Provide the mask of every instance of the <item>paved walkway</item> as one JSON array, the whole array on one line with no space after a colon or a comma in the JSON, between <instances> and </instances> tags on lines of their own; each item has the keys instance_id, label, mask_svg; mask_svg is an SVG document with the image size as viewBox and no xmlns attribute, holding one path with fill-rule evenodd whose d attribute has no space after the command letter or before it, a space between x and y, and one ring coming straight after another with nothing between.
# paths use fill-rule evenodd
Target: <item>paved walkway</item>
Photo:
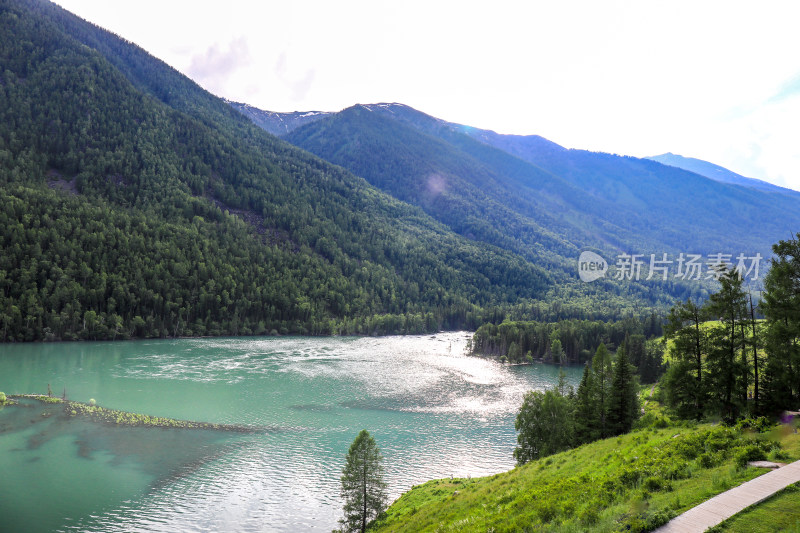
<instances>
[{"instance_id":1,"label":"paved walkway","mask_svg":"<svg viewBox=\"0 0 800 533\"><path fill-rule=\"evenodd\" d=\"M769 472L714 497L680 515L655 531L657 533L700 533L751 506L769 497L784 488L794 483L800 482L800 460L788 465Z\"/></svg>"}]
</instances>

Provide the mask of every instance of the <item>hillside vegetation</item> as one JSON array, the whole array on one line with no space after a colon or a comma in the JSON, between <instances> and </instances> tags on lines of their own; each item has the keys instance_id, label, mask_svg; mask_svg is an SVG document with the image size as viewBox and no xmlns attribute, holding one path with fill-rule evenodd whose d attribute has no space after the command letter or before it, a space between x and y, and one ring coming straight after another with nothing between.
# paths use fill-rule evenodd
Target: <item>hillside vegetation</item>
<instances>
[{"instance_id":1,"label":"hillside vegetation","mask_svg":"<svg viewBox=\"0 0 800 533\"><path fill-rule=\"evenodd\" d=\"M0 341L119 338L160 336L289 333L407 333L473 327L491 311L544 298L551 285L550 274L508 251L460 237L416 208L381 193L362 180L262 131L228 105L139 48L43 0L5 0L0 13Z\"/></svg>"},{"instance_id":2,"label":"hillside vegetation","mask_svg":"<svg viewBox=\"0 0 800 533\"><path fill-rule=\"evenodd\" d=\"M434 480L412 488L394 503L373 530L382 532L455 531L648 531L680 513L717 494L761 474L765 471L745 466L747 460L765 457L787 461L800 459L800 436L793 433L781 436L769 433L757 435L726 427L703 424L640 429L625 435L599 441L531 462L507 472L484 478Z\"/></svg>"}]
</instances>

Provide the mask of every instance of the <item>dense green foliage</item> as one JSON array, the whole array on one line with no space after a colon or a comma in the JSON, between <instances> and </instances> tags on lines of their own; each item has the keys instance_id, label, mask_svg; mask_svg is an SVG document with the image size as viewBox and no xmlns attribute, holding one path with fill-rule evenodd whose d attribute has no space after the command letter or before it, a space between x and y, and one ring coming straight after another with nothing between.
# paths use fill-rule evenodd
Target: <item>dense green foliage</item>
<instances>
[{"instance_id":1,"label":"dense green foliage","mask_svg":"<svg viewBox=\"0 0 800 533\"><path fill-rule=\"evenodd\" d=\"M507 472L483 478L436 480L414 487L391 506L375 530L398 532L573 531L650 531L676 515L719 493L761 474L763 470L739 466L738 458L757 450L768 458L787 460L800 459L799 435L792 434L780 441L782 447L767 434L753 435L732 428L705 426L637 430L622 436L602 440L531 462Z\"/></svg>"},{"instance_id":2,"label":"dense green foliage","mask_svg":"<svg viewBox=\"0 0 800 533\"><path fill-rule=\"evenodd\" d=\"M675 297L704 296L702 285L668 281L628 283L607 279L584 285L576 279L574 262L583 246L599 247L610 258L621 250L675 250L676 242L662 245L663 240L642 237L643 226L615 203L617 199L599 199L593 188L569 183L561 177L473 139L438 120L400 104L382 105L358 105L294 130L283 138L330 161L343 166L394 196L419 206L459 234L512 251L536 264L546 266L558 284L557 290L551 291L551 300L568 302L571 308L569 315L557 315L555 309L544 315L524 315L519 318L554 320L565 318L619 318L645 312L649 308L666 308Z\"/></svg>"},{"instance_id":3,"label":"dense green foliage","mask_svg":"<svg viewBox=\"0 0 800 533\"><path fill-rule=\"evenodd\" d=\"M364 533L370 523L382 513L386 507L387 501L386 487L382 462L383 458L374 439L367 430L362 430L350 446L341 479L341 496L344 501L344 515L340 522L343 533L359 532Z\"/></svg>"},{"instance_id":4,"label":"dense green foliage","mask_svg":"<svg viewBox=\"0 0 800 533\"><path fill-rule=\"evenodd\" d=\"M689 284L673 279L655 282L622 283L608 278L589 284L574 283L574 259L582 247L596 247L608 260L621 251L644 254L689 252L743 254L769 256L770 245L785 234L786 225L800 224L800 195L778 195L758 189L723 184L684 170L641 159L564 148L539 137L505 135L442 121L400 104L358 105L297 128L283 138L353 171L381 189L421 207L460 234L508 249L550 269L561 290L552 292L553 299L572 304L571 316L520 315L519 319L554 320L571 317L610 318L643 314L648 306L667 307L676 299L704 300L711 285ZM630 308L634 301L647 303Z\"/></svg>"},{"instance_id":5,"label":"dense green foliage","mask_svg":"<svg viewBox=\"0 0 800 533\"><path fill-rule=\"evenodd\" d=\"M565 391L563 383L559 387L542 391L529 391L525 396L515 422L515 428L518 433L518 444L513 453L518 464L524 464L530 461L570 448L575 443L575 432L573 420L573 413L575 409L573 395Z\"/></svg>"},{"instance_id":6,"label":"dense green foliage","mask_svg":"<svg viewBox=\"0 0 800 533\"><path fill-rule=\"evenodd\" d=\"M796 410L800 404L800 380L798 376L800 329L800 303L797 296L797 288L800 284L800 244L794 239L780 242L774 246L776 257L765 281L765 290L761 306L766 320L757 322L752 296L748 296L736 271L724 271L720 277L720 289L704 304L699 306L690 300L675 305L670 313L665 333L670 342L669 367L663 382L667 401L679 416L700 419L706 416L721 417L730 422L749 413L775 415L784 410Z\"/></svg>"},{"instance_id":7,"label":"dense green foliage","mask_svg":"<svg viewBox=\"0 0 800 533\"><path fill-rule=\"evenodd\" d=\"M773 248L775 255L770 271L765 280L765 291L761 305L766 320L763 344L768 355L763 370L763 388L754 392L755 399L760 400L765 411L774 413L785 409L800 410L800 243L797 234L795 238L777 243Z\"/></svg>"},{"instance_id":8,"label":"dense green foliage","mask_svg":"<svg viewBox=\"0 0 800 533\"><path fill-rule=\"evenodd\" d=\"M587 364L577 392L567 388L562 375L558 386L545 391L528 391L514 423L518 434L518 445L514 452L514 457L520 465L533 460L606 437L627 433L641 414L637 383L623 345L618 349L614 361L605 346L601 344L592 360L591 365Z\"/></svg>"},{"instance_id":9,"label":"dense green foliage","mask_svg":"<svg viewBox=\"0 0 800 533\"><path fill-rule=\"evenodd\" d=\"M5 0L0 7L0 249L0 340L103 339L149 336L291 333L416 333L445 328L475 327L486 318L484 311L542 298L552 282L544 271L505 251L458 237L420 211L376 191L364 181L264 133L227 105L139 48L41 0Z\"/></svg>"},{"instance_id":10,"label":"dense green foliage","mask_svg":"<svg viewBox=\"0 0 800 533\"><path fill-rule=\"evenodd\" d=\"M630 361L646 383L654 383L661 374L663 347L652 339L662 335L661 319L656 315L649 315L643 320L631 318L613 322L581 320L565 320L554 323L531 321L504 321L498 324L487 323L480 326L471 339L470 350L474 355L505 356L512 363L526 362L526 356L545 361L583 364L590 360L601 344L615 352L616 347L624 345ZM554 353L554 348L562 353Z\"/></svg>"}]
</instances>

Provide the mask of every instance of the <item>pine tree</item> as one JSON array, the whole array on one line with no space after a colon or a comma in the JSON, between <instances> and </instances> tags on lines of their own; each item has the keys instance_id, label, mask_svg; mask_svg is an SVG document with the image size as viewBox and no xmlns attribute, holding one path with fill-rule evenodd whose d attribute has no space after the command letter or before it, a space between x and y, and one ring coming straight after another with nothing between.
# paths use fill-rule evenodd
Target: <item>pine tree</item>
<instances>
[{"instance_id":1,"label":"pine tree","mask_svg":"<svg viewBox=\"0 0 800 533\"><path fill-rule=\"evenodd\" d=\"M639 404L636 384L633 372L633 368L628 361L623 345L617 351L615 358L610 402L608 414L608 425L612 435L627 433L632 427L633 423L639 415Z\"/></svg>"},{"instance_id":2,"label":"pine tree","mask_svg":"<svg viewBox=\"0 0 800 533\"><path fill-rule=\"evenodd\" d=\"M770 270L765 279L765 292L760 306L766 319L765 346L768 355L763 373L762 395L764 412L773 414L788 409L796 409L800 403L800 290L800 241L795 238L787 241L781 241L772 247L775 254Z\"/></svg>"},{"instance_id":3,"label":"pine tree","mask_svg":"<svg viewBox=\"0 0 800 533\"><path fill-rule=\"evenodd\" d=\"M723 269L719 278L720 290L710 296L707 306L711 317L719 318L719 325L710 328L710 348L707 360L711 378L710 391L718 409L728 421L735 420L746 406L747 392L749 381L749 367L745 359L747 352L743 351L739 334L742 322L747 320L746 296L742 288L742 280L735 271ZM742 356L737 359L737 353Z\"/></svg>"},{"instance_id":4,"label":"pine tree","mask_svg":"<svg viewBox=\"0 0 800 533\"><path fill-rule=\"evenodd\" d=\"M384 480L384 473L380 451L374 439L367 430L362 430L351 445L349 450L341 479L341 495L344 501L344 517L339 521L343 532L365 532L368 524L384 511L387 503L386 484Z\"/></svg>"},{"instance_id":5,"label":"pine tree","mask_svg":"<svg viewBox=\"0 0 800 533\"><path fill-rule=\"evenodd\" d=\"M595 398L596 394L591 367L588 361L585 366L582 378L577 390L575 405L575 441L577 445L594 441L599 438L599 420Z\"/></svg>"},{"instance_id":6,"label":"pine tree","mask_svg":"<svg viewBox=\"0 0 800 533\"><path fill-rule=\"evenodd\" d=\"M605 345L601 343L598 348L592 362L592 368L595 393L595 402L597 407L596 414L599 431L599 438L604 438L609 436L609 430L607 418L610 401L610 394L611 382L613 374L610 355Z\"/></svg>"},{"instance_id":7,"label":"pine tree","mask_svg":"<svg viewBox=\"0 0 800 533\"><path fill-rule=\"evenodd\" d=\"M707 310L687 298L687 302L678 302L670 311L664 337L672 341L672 360L664 380L664 387L669 405L675 409L681 417L695 418L699 420L703 415L706 407L707 395L705 360L708 342L706 333L702 327L706 317Z\"/></svg>"}]
</instances>

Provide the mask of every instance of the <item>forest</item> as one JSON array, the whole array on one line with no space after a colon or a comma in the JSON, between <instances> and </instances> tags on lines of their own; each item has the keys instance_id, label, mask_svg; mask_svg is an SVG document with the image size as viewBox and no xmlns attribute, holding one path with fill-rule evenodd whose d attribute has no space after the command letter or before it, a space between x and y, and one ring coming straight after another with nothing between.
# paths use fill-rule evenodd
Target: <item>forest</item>
<instances>
[{"instance_id":1,"label":"forest","mask_svg":"<svg viewBox=\"0 0 800 533\"><path fill-rule=\"evenodd\" d=\"M662 324L663 318L653 313L643 319L629 318L617 321L581 320L563 320L556 322L524 321L505 321L498 324L488 323L481 325L472 337L469 348L472 354L496 356L512 364L539 361L561 364L586 364L590 362L601 345L612 352L622 347L644 383L654 383L663 371L663 342L657 339L663 335Z\"/></svg>"},{"instance_id":2,"label":"forest","mask_svg":"<svg viewBox=\"0 0 800 533\"><path fill-rule=\"evenodd\" d=\"M705 302L699 303L690 299L673 306L664 333L670 344L667 372L662 381L667 403L683 418L699 419L714 417L730 422L746 416L775 415L787 410L796 411L800 406L800 295L800 243L796 234L792 239L780 241L773 246L774 256L770 270L765 279L763 296L758 302L744 289L741 278L728 271L720 279L720 289Z\"/></svg>"},{"instance_id":3,"label":"forest","mask_svg":"<svg viewBox=\"0 0 800 533\"><path fill-rule=\"evenodd\" d=\"M416 208L381 193L359 178L263 132L223 102L139 48L76 17L45 1L6 1L0 14L0 273L0 341L107 339L203 335L416 333L478 326L490 312L521 302L540 300L551 284L548 273L510 252L457 236Z\"/></svg>"},{"instance_id":4,"label":"forest","mask_svg":"<svg viewBox=\"0 0 800 533\"><path fill-rule=\"evenodd\" d=\"M585 365L578 390L566 386L562 377L558 386L545 391L528 391L516 419L519 444L514 454L520 464L592 441L629 432L640 415L639 385L652 383L648 397L659 387L658 398L666 405L668 414L650 413L647 423L659 428L669 424L670 416L687 421L721 421L727 425L759 431L774 426L774 421L786 412L797 411L800 406L800 327L800 235L773 245L775 257L765 280L761 301L754 300L735 271L721 266L718 290L700 305L688 299L672 306L661 338L644 340L646 334L656 335L660 321L584 322L549 324L536 323L485 325L479 329L472 346L506 350L503 360L519 361L521 349L530 347L556 361L566 362L568 358L561 342L565 340L573 350L582 347L577 360ZM604 342L623 339L613 355ZM586 347L599 343L593 355Z\"/></svg>"}]
</instances>

